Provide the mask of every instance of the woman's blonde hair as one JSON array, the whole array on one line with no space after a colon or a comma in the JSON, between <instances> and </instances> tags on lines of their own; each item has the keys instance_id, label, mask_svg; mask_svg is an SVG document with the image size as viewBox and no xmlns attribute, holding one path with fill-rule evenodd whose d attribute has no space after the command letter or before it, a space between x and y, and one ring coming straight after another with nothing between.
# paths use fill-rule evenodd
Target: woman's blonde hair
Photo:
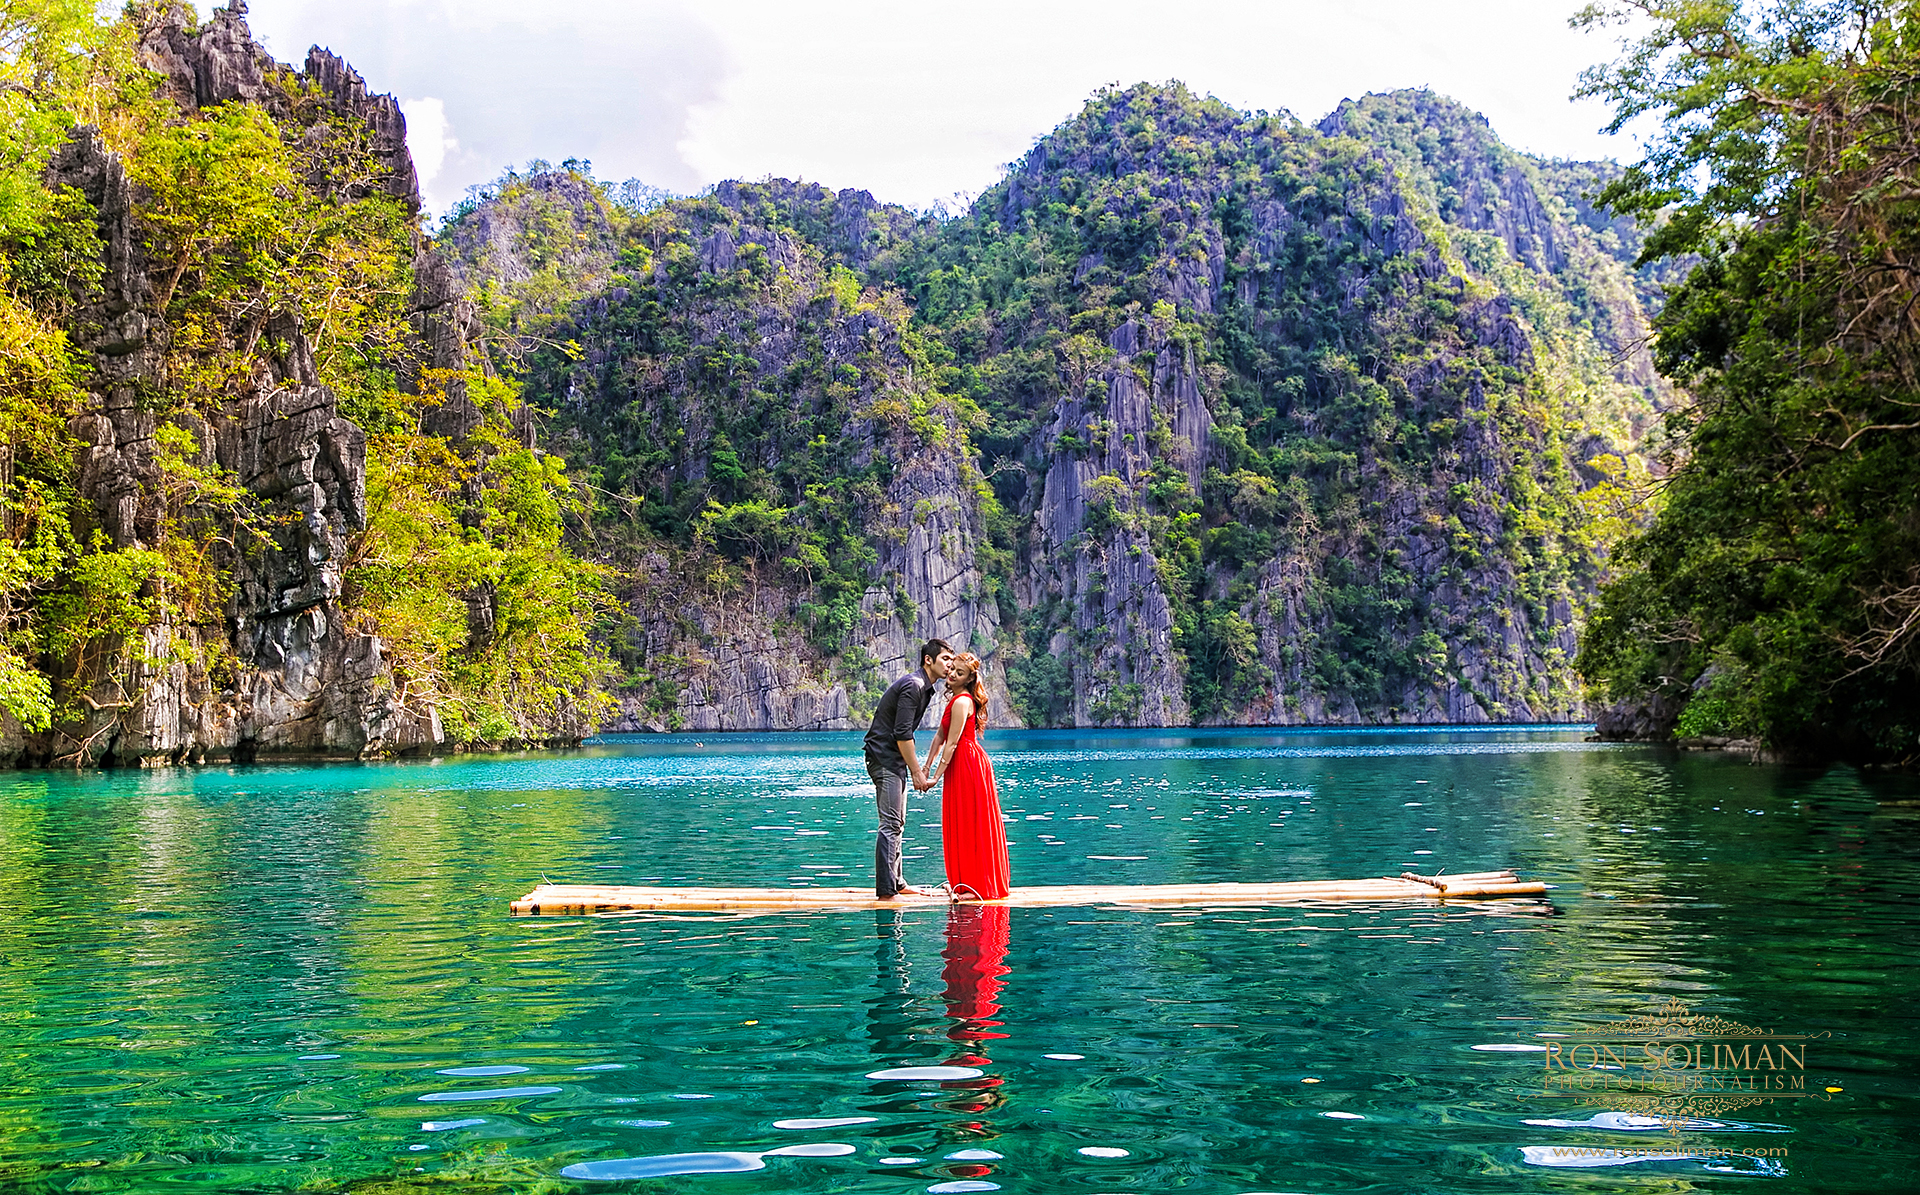
<instances>
[{"instance_id":1,"label":"woman's blonde hair","mask_svg":"<svg viewBox=\"0 0 1920 1195\"><path fill-rule=\"evenodd\" d=\"M965 693L973 699L975 706L975 717L979 726L985 727L985 713L989 699L980 680L983 665L978 656L969 651L955 656L951 662L947 678L948 688L951 693Z\"/></svg>"}]
</instances>

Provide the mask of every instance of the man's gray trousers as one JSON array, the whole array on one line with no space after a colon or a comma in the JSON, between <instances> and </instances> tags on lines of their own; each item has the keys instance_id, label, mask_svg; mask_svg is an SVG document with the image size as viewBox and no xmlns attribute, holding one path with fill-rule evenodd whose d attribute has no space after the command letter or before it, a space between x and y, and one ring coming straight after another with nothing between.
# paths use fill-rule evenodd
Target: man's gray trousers
<instances>
[{"instance_id":1,"label":"man's gray trousers","mask_svg":"<svg viewBox=\"0 0 1920 1195\"><path fill-rule=\"evenodd\" d=\"M889 899L905 887L902 866L902 843L909 777L903 772L894 772L869 760L866 766L875 784L878 822L875 857L876 895L879 899Z\"/></svg>"}]
</instances>

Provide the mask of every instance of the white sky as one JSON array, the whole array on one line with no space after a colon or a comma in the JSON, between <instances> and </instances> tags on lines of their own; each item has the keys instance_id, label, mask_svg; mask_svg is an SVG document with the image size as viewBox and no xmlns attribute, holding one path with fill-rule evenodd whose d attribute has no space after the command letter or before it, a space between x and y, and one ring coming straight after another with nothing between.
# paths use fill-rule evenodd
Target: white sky
<instances>
[{"instance_id":1,"label":"white sky","mask_svg":"<svg viewBox=\"0 0 1920 1195\"><path fill-rule=\"evenodd\" d=\"M983 189L1103 84L1177 79L1244 109L1284 109L1313 122L1349 95L1426 85L1483 112L1506 142L1534 153L1573 158L1636 157L1635 145L1597 133L1607 114L1597 103L1568 101L1581 68L1617 54L1614 36L1574 32L1566 25L1579 0L1188 0L1183 4L1072 0L979 0L966 4L872 0L573 0L564 7L513 0L253 0L248 23L277 58L299 65L310 43L326 45L355 65L372 87L401 98L430 210L443 211L466 190L530 159L588 158L597 176L689 191L722 179L782 176L868 189L881 199L921 207Z\"/></svg>"}]
</instances>

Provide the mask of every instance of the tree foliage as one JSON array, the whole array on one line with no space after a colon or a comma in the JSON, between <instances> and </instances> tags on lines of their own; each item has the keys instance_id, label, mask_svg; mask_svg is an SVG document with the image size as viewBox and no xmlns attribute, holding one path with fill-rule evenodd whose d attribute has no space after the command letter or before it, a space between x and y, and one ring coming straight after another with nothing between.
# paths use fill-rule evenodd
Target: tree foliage
<instances>
[{"instance_id":1,"label":"tree foliage","mask_svg":"<svg viewBox=\"0 0 1920 1195\"><path fill-rule=\"evenodd\" d=\"M457 375L428 373L422 402L432 404L456 381L481 410L483 421L462 445L404 428L381 432L369 444L368 529L356 539L347 573L349 605L359 626L383 637L405 698L437 707L451 740L489 742L588 733L605 707L603 654L590 637L604 610L607 570L576 559L564 544L567 519L582 519L590 507L571 482L560 458L523 445L511 426L519 388L507 380L469 369Z\"/></svg>"},{"instance_id":2,"label":"tree foliage","mask_svg":"<svg viewBox=\"0 0 1920 1195\"><path fill-rule=\"evenodd\" d=\"M0 6L0 709L30 729L46 729L56 712L51 681L37 665L43 621L38 603L59 587L81 552L69 525L75 491L67 421L79 408L81 371L58 319L73 293L99 277L98 247L91 209L78 196L46 187L41 174L52 151L64 140L77 112L98 107L125 48L85 0L9 0Z\"/></svg>"},{"instance_id":3,"label":"tree foliage","mask_svg":"<svg viewBox=\"0 0 1920 1195\"><path fill-rule=\"evenodd\" d=\"M1669 417L1676 454L1656 522L1627 549L1590 630L1579 666L1605 693L1622 698L1659 688L1697 703L1683 729L1752 734L1797 753L1912 758L1920 749L1920 152L1920 5L1910 0L1626 0L1589 7L1578 20L1591 26L1634 17L1646 28L1617 62L1589 72L1584 90L1613 102L1617 125L1650 114L1661 122L1645 158L1601 194L1612 209L1659 222L1643 254L1698 260L1659 318L1658 364L1695 399Z\"/></svg>"}]
</instances>

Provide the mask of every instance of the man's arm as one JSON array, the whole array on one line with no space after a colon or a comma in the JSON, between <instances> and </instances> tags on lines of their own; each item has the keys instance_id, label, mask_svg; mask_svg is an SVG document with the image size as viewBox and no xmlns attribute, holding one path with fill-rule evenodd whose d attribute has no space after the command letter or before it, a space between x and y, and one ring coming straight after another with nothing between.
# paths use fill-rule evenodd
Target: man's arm
<instances>
[{"instance_id":1,"label":"man's arm","mask_svg":"<svg viewBox=\"0 0 1920 1195\"><path fill-rule=\"evenodd\" d=\"M914 736L919 720L915 713L914 706L918 705L918 693L910 695L902 692L896 702L894 725L894 742L908 766L915 788L919 791L926 791L931 785L918 758ZM920 706L920 713L924 713L924 706Z\"/></svg>"},{"instance_id":2,"label":"man's arm","mask_svg":"<svg viewBox=\"0 0 1920 1195\"><path fill-rule=\"evenodd\" d=\"M912 738L897 741L896 745L909 768L916 791L926 791L932 788L932 782L928 779L922 766L917 758L915 742Z\"/></svg>"},{"instance_id":3,"label":"man's arm","mask_svg":"<svg viewBox=\"0 0 1920 1195\"><path fill-rule=\"evenodd\" d=\"M930 746L928 755L924 766L931 781L936 760L940 757L941 751L947 740L950 727L950 723L945 723L938 729Z\"/></svg>"}]
</instances>

